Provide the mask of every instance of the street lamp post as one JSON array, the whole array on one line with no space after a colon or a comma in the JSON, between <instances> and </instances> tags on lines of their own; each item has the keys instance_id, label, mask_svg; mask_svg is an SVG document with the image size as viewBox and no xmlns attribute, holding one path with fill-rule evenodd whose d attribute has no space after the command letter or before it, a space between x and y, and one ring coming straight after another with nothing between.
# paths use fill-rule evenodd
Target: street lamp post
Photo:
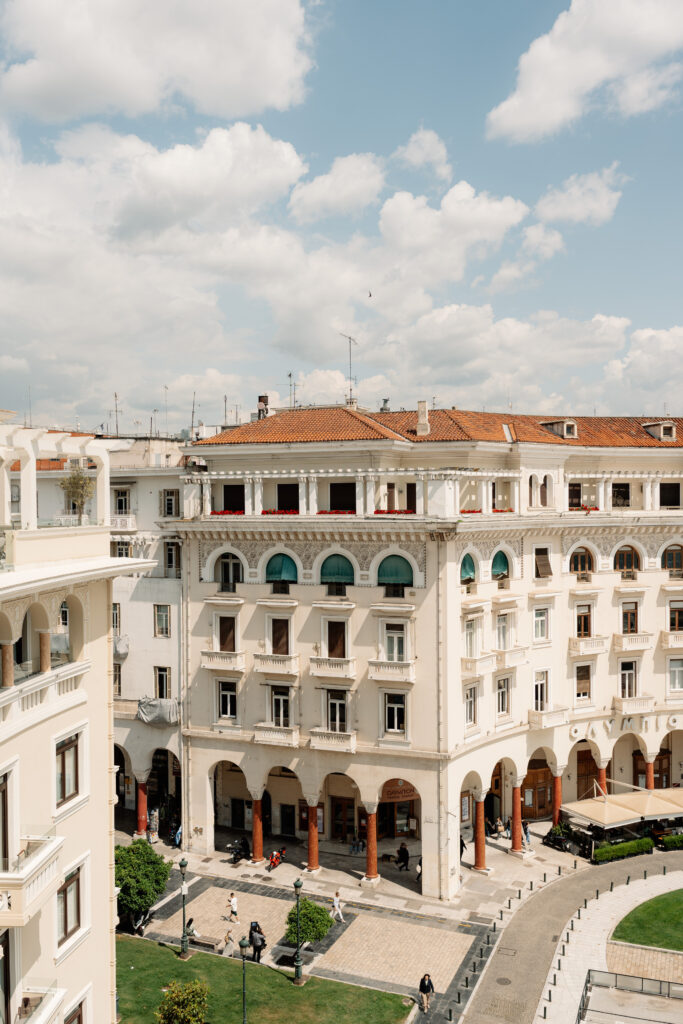
<instances>
[{"instance_id":1,"label":"street lamp post","mask_svg":"<svg viewBox=\"0 0 683 1024\"><path fill-rule=\"evenodd\" d=\"M183 857L180 861L178 866L181 874L182 916L181 958L187 959L189 955L189 941L186 926L186 904L187 886L185 880L186 871L188 864L187 860Z\"/></svg>"},{"instance_id":2,"label":"street lamp post","mask_svg":"<svg viewBox=\"0 0 683 1024\"><path fill-rule=\"evenodd\" d=\"M294 962L294 985L303 985L304 981L302 973L301 946L300 935L300 898L303 881L299 878L293 883L296 897L296 922L297 944Z\"/></svg>"},{"instance_id":3,"label":"street lamp post","mask_svg":"<svg viewBox=\"0 0 683 1024\"><path fill-rule=\"evenodd\" d=\"M243 1015L242 1020L243 1024L247 1024L246 995L246 959L249 948L249 943L246 937L244 935L239 942L240 953L242 958L242 979L243 983L242 990L242 1001Z\"/></svg>"}]
</instances>

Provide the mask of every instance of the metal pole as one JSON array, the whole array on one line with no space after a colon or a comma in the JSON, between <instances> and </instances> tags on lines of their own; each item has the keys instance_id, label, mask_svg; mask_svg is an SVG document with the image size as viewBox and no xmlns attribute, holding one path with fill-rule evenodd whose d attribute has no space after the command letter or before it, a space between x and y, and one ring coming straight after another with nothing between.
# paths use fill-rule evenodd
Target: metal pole
<instances>
[{"instance_id":1,"label":"metal pole","mask_svg":"<svg viewBox=\"0 0 683 1024\"><path fill-rule=\"evenodd\" d=\"M242 988L242 1002L243 1014L242 1018L243 1024L247 1024L246 992L246 957L243 950L242 953L242 963L243 967L242 978L243 983Z\"/></svg>"},{"instance_id":2,"label":"metal pole","mask_svg":"<svg viewBox=\"0 0 683 1024\"><path fill-rule=\"evenodd\" d=\"M294 979L295 983L301 984L302 978L302 964L300 952L301 945L300 940L300 888L296 888L296 917L297 939L297 945L294 963L295 972Z\"/></svg>"}]
</instances>

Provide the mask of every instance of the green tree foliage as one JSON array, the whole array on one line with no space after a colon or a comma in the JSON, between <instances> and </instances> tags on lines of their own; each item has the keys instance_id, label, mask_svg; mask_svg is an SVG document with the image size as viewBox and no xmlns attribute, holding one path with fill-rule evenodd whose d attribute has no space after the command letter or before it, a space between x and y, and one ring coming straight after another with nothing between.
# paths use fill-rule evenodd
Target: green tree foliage
<instances>
[{"instance_id":1,"label":"green tree foliage","mask_svg":"<svg viewBox=\"0 0 683 1024\"><path fill-rule=\"evenodd\" d=\"M95 482L81 466L74 465L68 476L60 481L60 486L64 492L68 503L74 505L80 524L87 503L95 492Z\"/></svg>"},{"instance_id":2,"label":"green tree foliage","mask_svg":"<svg viewBox=\"0 0 683 1024\"><path fill-rule=\"evenodd\" d=\"M205 981L194 980L183 984L176 981L171 981L158 1010L155 1015L159 1024L205 1024L208 1011L208 986Z\"/></svg>"},{"instance_id":3,"label":"green tree foliage","mask_svg":"<svg viewBox=\"0 0 683 1024\"><path fill-rule=\"evenodd\" d=\"M332 919L328 910L322 906L303 897L300 901L300 938L302 944L309 942L313 943L323 939L333 923ZM296 944L297 939L296 916L296 906L293 906L288 914L285 941L291 944Z\"/></svg>"},{"instance_id":4,"label":"green tree foliage","mask_svg":"<svg viewBox=\"0 0 683 1024\"><path fill-rule=\"evenodd\" d=\"M115 846L115 873L116 885L119 889L118 903L119 917L126 915L136 919L154 904L164 891L171 871L172 863L156 853L145 839L137 839L129 846Z\"/></svg>"}]
</instances>

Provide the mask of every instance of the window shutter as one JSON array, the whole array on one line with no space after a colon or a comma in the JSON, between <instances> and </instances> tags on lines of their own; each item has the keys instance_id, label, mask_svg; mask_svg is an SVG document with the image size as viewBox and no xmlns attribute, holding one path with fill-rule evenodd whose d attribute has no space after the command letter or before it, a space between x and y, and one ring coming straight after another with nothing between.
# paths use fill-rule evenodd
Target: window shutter
<instances>
[{"instance_id":1,"label":"window shutter","mask_svg":"<svg viewBox=\"0 0 683 1024\"><path fill-rule=\"evenodd\" d=\"M328 621L328 657L333 658L342 659L346 657L345 642L345 637L346 627L344 622L338 621Z\"/></svg>"},{"instance_id":2,"label":"window shutter","mask_svg":"<svg viewBox=\"0 0 683 1024\"><path fill-rule=\"evenodd\" d=\"M288 635L289 631L289 620L285 619L272 619L272 653L276 655L289 655L289 639Z\"/></svg>"},{"instance_id":3,"label":"window shutter","mask_svg":"<svg viewBox=\"0 0 683 1024\"><path fill-rule=\"evenodd\" d=\"M219 647L222 652L231 653L235 652L235 617L220 617L219 622Z\"/></svg>"},{"instance_id":4,"label":"window shutter","mask_svg":"<svg viewBox=\"0 0 683 1024\"><path fill-rule=\"evenodd\" d=\"M552 576L552 572L549 557L547 551L543 551L537 550L535 553L535 560L536 578L546 578Z\"/></svg>"}]
</instances>

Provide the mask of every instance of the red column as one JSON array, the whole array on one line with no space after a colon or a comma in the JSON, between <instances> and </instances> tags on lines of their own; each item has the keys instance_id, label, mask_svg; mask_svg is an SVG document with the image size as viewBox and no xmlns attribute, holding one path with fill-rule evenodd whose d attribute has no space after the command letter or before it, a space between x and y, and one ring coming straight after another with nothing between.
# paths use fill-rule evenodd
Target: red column
<instances>
[{"instance_id":1,"label":"red column","mask_svg":"<svg viewBox=\"0 0 683 1024\"><path fill-rule=\"evenodd\" d=\"M262 803L261 799L255 800L252 801L252 862L257 863L263 861L263 841L262 818Z\"/></svg>"},{"instance_id":2,"label":"red column","mask_svg":"<svg viewBox=\"0 0 683 1024\"><path fill-rule=\"evenodd\" d=\"M512 852L522 852L521 799L521 786L514 786L512 790L512 839L511 848Z\"/></svg>"},{"instance_id":3,"label":"red column","mask_svg":"<svg viewBox=\"0 0 683 1024\"><path fill-rule=\"evenodd\" d=\"M562 775L553 775L553 792L552 817L553 825L557 825L560 819L560 809L562 802Z\"/></svg>"},{"instance_id":4,"label":"red column","mask_svg":"<svg viewBox=\"0 0 683 1024\"><path fill-rule=\"evenodd\" d=\"M137 833L139 836L147 833L147 783L138 781L137 784Z\"/></svg>"},{"instance_id":5,"label":"red column","mask_svg":"<svg viewBox=\"0 0 683 1024\"><path fill-rule=\"evenodd\" d=\"M2 683L3 687L9 687L14 685L14 644L1 644L0 649L2 662Z\"/></svg>"},{"instance_id":6,"label":"red column","mask_svg":"<svg viewBox=\"0 0 683 1024\"><path fill-rule=\"evenodd\" d=\"M647 790L654 790L655 787L654 782L654 762L645 761L646 782L645 782Z\"/></svg>"},{"instance_id":7,"label":"red column","mask_svg":"<svg viewBox=\"0 0 683 1024\"><path fill-rule=\"evenodd\" d=\"M485 838L485 812L483 800L475 800L475 828L474 832L475 848L475 858L474 869L482 871L486 869Z\"/></svg>"},{"instance_id":8,"label":"red column","mask_svg":"<svg viewBox=\"0 0 683 1024\"><path fill-rule=\"evenodd\" d=\"M377 862L377 833L376 812L367 812L366 819L366 878L373 879L378 877Z\"/></svg>"},{"instance_id":9,"label":"red column","mask_svg":"<svg viewBox=\"0 0 683 1024\"><path fill-rule=\"evenodd\" d=\"M308 805L308 855L307 870L311 871L319 869L318 838L317 805L313 806Z\"/></svg>"},{"instance_id":10,"label":"red column","mask_svg":"<svg viewBox=\"0 0 683 1024\"><path fill-rule=\"evenodd\" d=\"M607 792L607 767L598 767L598 776L597 781L598 785L603 793L606 794Z\"/></svg>"},{"instance_id":11,"label":"red column","mask_svg":"<svg viewBox=\"0 0 683 1024\"><path fill-rule=\"evenodd\" d=\"M50 633L41 631L39 635L40 673L51 671L51 640Z\"/></svg>"}]
</instances>

